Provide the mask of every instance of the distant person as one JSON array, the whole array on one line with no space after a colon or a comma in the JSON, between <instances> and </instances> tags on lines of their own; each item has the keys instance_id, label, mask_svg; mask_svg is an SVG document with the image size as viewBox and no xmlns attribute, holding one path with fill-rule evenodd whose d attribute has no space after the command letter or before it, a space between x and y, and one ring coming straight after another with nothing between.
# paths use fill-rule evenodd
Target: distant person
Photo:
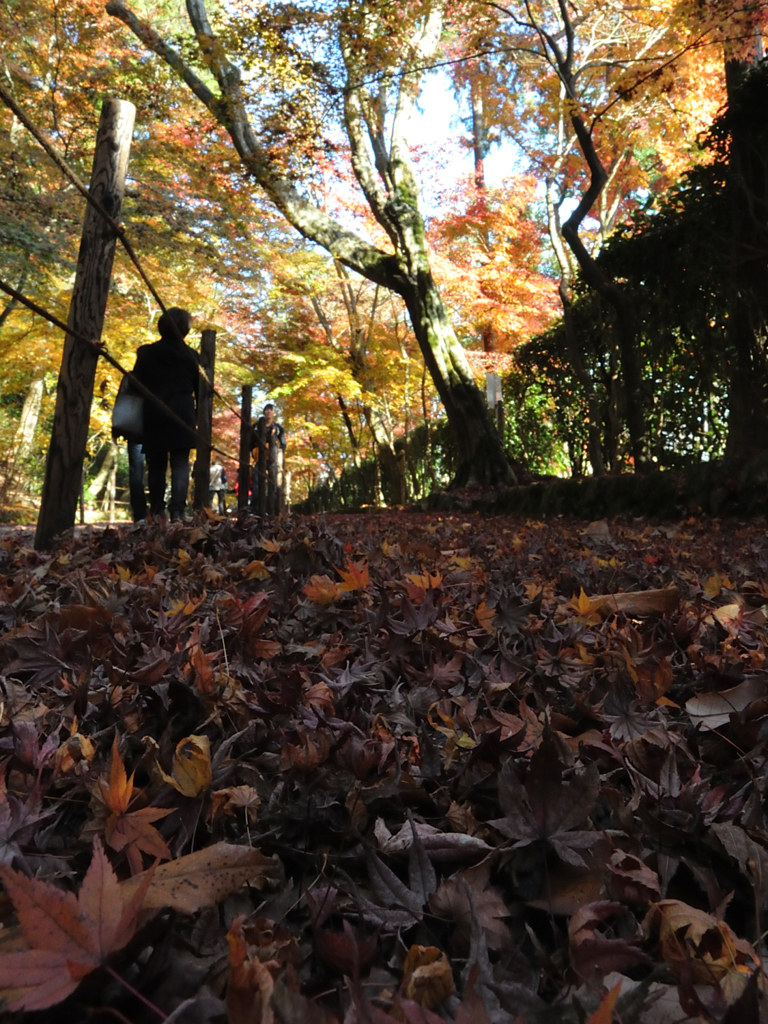
<instances>
[{"instance_id":1,"label":"distant person","mask_svg":"<svg viewBox=\"0 0 768 1024\"><path fill-rule=\"evenodd\" d=\"M147 506L144 482L145 459L143 447L143 437L141 432L132 430L128 428L116 428L113 421L113 440L123 436L127 443L129 471L129 498L133 523L143 522L146 518L147 512ZM118 393L118 402L121 398L134 397L128 378L123 376Z\"/></svg>"},{"instance_id":2,"label":"distant person","mask_svg":"<svg viewBox=\"0 0 768 1024\"><path fill-rule=\"evenodd\" d=\"M286 447L286 437L284 429L276 420L274 404L268 403L264 406L263 413L252 428L251 441L251 451L255 453L255 463L250 503L250 511L255 514L259 514L259 490L262 482L266 489L265 511L269 514L276 514L280 508L280 487L282 482L279 471L282 467L283 457ZM263 466L264 480L260 480L260 469L262 462L262 456L263 452Z\"/></svg>"},{"instance_id":3,"label":"distant person","mask_svg":"<svg viewBox=\"0 0 768 1024\"><path fill-rule=\"evenodd\" d=\"M226 500L227 482L226 471L218 460L210 469L210 490L211 494L210 498L212 510L216 511L218 505L218 512L223 515L227 515Z\"/></svg>"},{"instance_id":4,"label":"distant person","mask_svg":"<svg viewBox=\"0 0 768 1024\"><path fill-rule=\"evenodd\" d=\"M147 463L150 510L153 516L164 516L166 509L165 495L167 467L170 461L171 485L168 509L172 523L183 518L189 486L190 467L189 463L190 449L195 447L196 399L198 384L198 355L183 341L190 331L191 317L187 310L173 307L162 314L158 321L159 341L139 347L133 372L137 379L156 395L189 429L170 417L147 398L144 403L144 451Z\"/></svg>"}]
</instances>

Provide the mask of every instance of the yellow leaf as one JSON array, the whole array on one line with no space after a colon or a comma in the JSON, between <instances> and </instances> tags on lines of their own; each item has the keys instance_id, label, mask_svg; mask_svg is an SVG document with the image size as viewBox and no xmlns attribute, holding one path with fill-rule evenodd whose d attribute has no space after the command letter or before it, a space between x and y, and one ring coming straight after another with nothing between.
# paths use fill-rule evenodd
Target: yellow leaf
<instances>
[{"instance_id":1,"label":"yellow leaf","mask_svg":"<svg viewBox=\"0 0 768 1024\"><path fill-rule=\"evenodd\" d=\"M254 579L263 580L269 578L269 572L264 562L259 560L252 560L243 570L243 576L247 579Z\"/></svg>"},{"instance_id":2,"label":"yellow leaf","mask_svg":"<svg viewBox=\"0 0 768 1024\"><path fill-rule=\"evenodd\" d=\"M488 632L493 632L493 620L495 616L495 610L489 607L484 600L476 607L475 616L479 626Z\"/></svg>"},{"instance_id":3,"label":"yellow leaf","mask_svg":"<svg viewBox=\"0 0 768 1024\"><path fill-rule=\"evenodd\" d=\"M426 590L431 588L435 589L439 587L442 581L442 577L440 573L434 574L427 573L423 574L405 574L405 578L415 585Z\"/></svg>"},{"instance_id":4,"label":"yellow leaf","mask_svg":"<svg viewBox=\"0 0 768 1024\"><path fill-rule=\"evenodd\" d=\"M190 735L179 742L176 748L171 777L160 768L160 772L164 780L184 796L195 797L210 785L212 778L212 770L210 754L210 741L206 735Z\"/></svg>"},{"instance_id":5,"label":"yellow leaf","mask_svg":"<svg viewBox=\"0 0 768 1024\"><path fill-rule=\"evenodd\" d=\"M80 762L84 761L89 764L95 756L95 750L91 739L75 731L57 750L55 756L55 762L59 771L63 774L73 770Z\"/></svg>"},{"instance_id":6,"label":"yellow leaf","mask_svg":"<svg viewBox=\"0 0 768 1024\"><path fill-rule=\"evenodd\" d=\"M587 617L591 615L594 609L593 602L586 594L582 586L578 598L573 599L569 602L569 606L576 610L579 615L583 617Z\"/></svg>"},{"instance_id":7,"label":"yellow leaf","mask_svg":"<svg viewBox=\"0 0 768 1024\"><path fill-rule=\"evenodd\" d=\"M471 556L461 556L455 555L452 559L450 564L451 568L460 571L468 571L472 569L472 560Z\"/></svg>"}]
</instances>

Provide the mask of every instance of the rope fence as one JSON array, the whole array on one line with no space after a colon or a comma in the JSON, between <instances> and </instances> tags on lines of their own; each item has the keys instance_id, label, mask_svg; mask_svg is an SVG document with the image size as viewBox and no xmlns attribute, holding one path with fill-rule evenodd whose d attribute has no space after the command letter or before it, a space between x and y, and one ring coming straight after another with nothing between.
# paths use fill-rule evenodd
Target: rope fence
<instances>
[{"instance_id":1,"label":"rope fence","mask_svg":"<svg viewBox=\"0 0 768 1024\"><path fill-rule=\"evenodd\" d=\"M142 396L151 402L176 424L182 427L193 438L197 441L197 447L203 449L208 448L229 460L239 464L239 456L235 456L209 443L195 428L191 427L174 412L157 396L114 358L102 344L86 338L68 326L58 318L0 279L0 290L52 324L71 336L76 340L89 346L123 375Z\"/></svg>"},{"instance_id":2,"label":"rope fence","mask_svg":"<svg viewBox=\"0 0 768 1024\"><path fill-rule=\"evenodd\" d=\"M134 266L163 313L167 311L164 302L145 271L123 227L95 200L86 186L57 149L18 104L10 93L0 81L0 99L8 108L31 135L61 172L75 187L97 213L109 226L121 243ZM198 372L225 407L242 423L242 415L213 384L208 378L203 368L198 365ZM22 300L17 293L13 297L60 327L62 322L52 319L38 307L33 307L28 300ZM7 285L1 289L11 295ZM76 337L65 325L63 329ZM121 373L131 375L121 368ZM211 448L221 454L220 449ZM112 357L105 356L110 362ZM92 340L87 344L93 344Z\"/></svg>"}]
</instances>

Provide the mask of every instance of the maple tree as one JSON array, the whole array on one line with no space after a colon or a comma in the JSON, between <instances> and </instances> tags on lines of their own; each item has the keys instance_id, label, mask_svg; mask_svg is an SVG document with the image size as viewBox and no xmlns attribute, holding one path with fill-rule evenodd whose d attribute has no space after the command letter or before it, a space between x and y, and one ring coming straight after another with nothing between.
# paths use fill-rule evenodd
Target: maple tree
<instances>
[{"instance_id":1,"label":"maple tree","mask_svg":"<svg viewBox=\"0 0 768 1024\"><path fill-rule=\"evenodd\" d=\"M236 11L211 19L202 0L186 7L197 46L195 61L216 79L217 94L186 59L155 30L116 0L107 10L125 22L143 44L156 52L179 75L229 135L244 166L286 218L305 238L320 245L351 270L398 293L406 304L423 359L444 406L461 458L458 481L475 477L489 481L511 480L511 472L479 389L446 314L431 271L407 133L424 65L433 58L440 40L444 14L442 3L414 7L405 18L386 11L339 10L333 20L308 7L292 33L290 23L280 25L280 34L257 19L238 19ZM343 96L338 127L346 134L351 163L359 187L378 224L386 248L367 241L310 199L305 188L311 183L317 158L329 149L317 119L322 94ZM285 82L265 56L270 50L281 54ZM303 50L307 36L322 40L322 48L313 42L311 55ZM389 145L385 144L384 125L389 117ZM382 78L382 68L390 68L391 77ZM327 88L313 91L315 79ZM257 82L261 104L255 105Z\"/></svg>"},{"instance_id":2,"label":"maple tree","mask_svg":"<svg viewBox=\"0 0 768 1024\"><path fill-rule=\"evenodd\" d=\"M648 458L647 416L653 416L645 357L633 325L643 312L595 257L615 226L648 190L664 188L695 154L695 134L708 126L727 94L722 55L746 52L763 17L763 4L653 5L642 11L624 4L581 4L576 12L562 2L498 5L489 16L473 18L460 32L463 46L468 38L478 58L455 67L457 85L480 97L485 133L514 138L543 186L553 252L559 270L564 322L564 349L585 414L590 461L596 474L611 458L611 446L600 435L607 425L602 408L603 385L590 357L588 341L577 331L572 308L576 272L614 308L614 326L624 384L616 412L626 417L636 464ZM743 402L733 401L738 417L743 413Z\"/></svg>"},{"instance_id":3,"label":"maple tree","mask_svg":"<svg viewBox=\"0 0 768 1024\"><path fill-rule=\"evenodd\" d=\"M22 109L59 150L82 180L88 178L100 101L106 87L128 92L154 133L138 132L133 141L123 219L145 271L168 305L180 304L193 310L196 331L211 324L218 328L217 380L224 391L243 377L240 347L248 343L247 314L259 297L265 243L251 245L247 261L238 251L243 236L254 233L253 216L258 216L260 231L266 231L271 216L240 181L233 181L227 169L230 153L207 134L210 123L190 109L177 129L168 114L183 108L185 90L173 90L121 43L119 27L104 15L101 4L78 2L56 4L7 4L0 16L7 86ZM72 186L5 106L0 113L0 146L4 155L0 187L5 278L65 322L85 205ZM19 488L18 464L44 449L63 338L23 306L9 300L0 316L0 354L4 368L6 500ZM118 247L104 338L113 356L130 369L137 346L155 337L156 302L128 256ZM94 455L111 440L109 417L120 377L106 362L100 366L92 411L89 453ZM24 433L19 431L18 411L26 391L38 398ZM34 481L33 466L24 466L24 476Z\"/></svg>"}]
</instances>

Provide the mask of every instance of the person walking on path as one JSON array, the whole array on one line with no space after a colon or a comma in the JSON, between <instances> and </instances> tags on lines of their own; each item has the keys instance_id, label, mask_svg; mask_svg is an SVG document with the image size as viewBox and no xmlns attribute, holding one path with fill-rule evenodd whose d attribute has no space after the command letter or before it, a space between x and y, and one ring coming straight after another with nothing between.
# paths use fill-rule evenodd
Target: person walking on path
<instances>
[{"instance_id":1,"label":"person walking on path","mask_svg":"<svg viewBox=\"0 0 768 1024\"><path fill-rule=\"evenodd\" d=\"M174 307L162 314L158 321L159 341L139 347L133 372L137 379L149 389L191 429L186 430L147 399L144 403L144 449L146 460L151 513L155 516L164 516L166 507L165 501L166 473L170 461L171 491L168 509L172 523L182 519L188 494L190 470L189 462L190 448L195 447L193 431L196 425L196 399L198 384L198 355L183 341L190 331L191 317L187 310Z\"/></svg>"},{"instance_id":2,"label":"person walking on path","mask_svg":"<svg viewBox=\"0 0 768 1024\"><path fill-rule=\"evenodd\" d=\"M286 447L286 437L284 427L276 421L274 404L268 403L264 406L263 413L252 428L251 439L251 450L256 456L250 502L250 511L254 514L259 514L259 491L262 486L266 488L265 511L269 514L276 514L281 507L280 493L283 458Z\"/></svg>"},{"instance_id":3,"label":"person walking on path","mask_svg":"<svg viewBox=\"0 0 768 1024\"><path fill-rule=\"evenodd\" d=\"M225 468L217 461L210 469L209 483L211 495L210 499L212 510L217 511L222 515L227 515L226 500L227 480Z\"/></svg>"}]
</instances>

